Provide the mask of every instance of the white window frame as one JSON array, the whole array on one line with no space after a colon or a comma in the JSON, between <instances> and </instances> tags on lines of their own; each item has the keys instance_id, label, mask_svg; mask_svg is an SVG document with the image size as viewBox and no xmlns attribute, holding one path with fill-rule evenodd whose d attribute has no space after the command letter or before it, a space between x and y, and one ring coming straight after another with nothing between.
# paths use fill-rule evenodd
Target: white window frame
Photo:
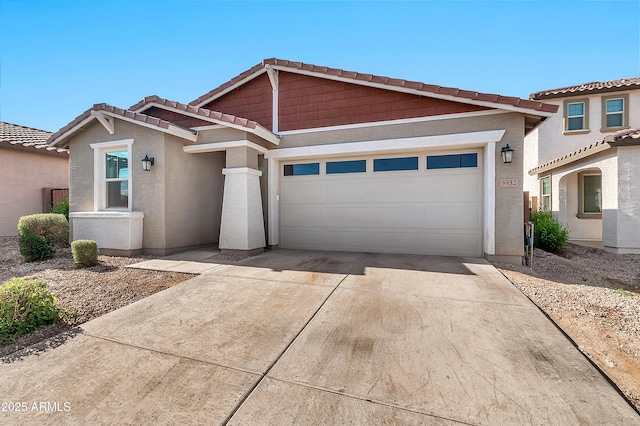
<instances>
[{"instance_id":1,"label":"white window frame","mask_svg":"<svg viewBox=\"0 0 640 426\"><path fill-rule=\"evenodd\" d=\"M132 158L132 145L135 139L126 139L117 141L94 143L90 145L94 152L94 211L132 211L133 195L133 170L131 162ZM129 168L128 179L128 204L127 208L119 207L107 208L107 182L109 181L106 177L106 163L105 159L108 152L121 151L127 151Z\"/></svg>"}]
</instances>

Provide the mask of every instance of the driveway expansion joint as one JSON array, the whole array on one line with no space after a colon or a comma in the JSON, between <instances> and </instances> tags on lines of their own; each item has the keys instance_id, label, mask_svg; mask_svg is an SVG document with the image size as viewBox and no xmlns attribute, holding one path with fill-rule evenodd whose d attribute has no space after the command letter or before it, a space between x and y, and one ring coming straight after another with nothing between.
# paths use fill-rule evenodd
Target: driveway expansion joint
<instances>
[{"instance_id":1,"label":"driveway expansion joint","mask_svg":"<svg viewBox=\"0 0 640 426\"><path fill-rule=\"evenodd\" d=\"M346 280L357 267L361 266L364 260L371 254L367 253L351 267L344 277L335 285L309 319L269 366L254 385L237 404L226 419L222 423L223 425L227 425L255 390L265 379L273 368L277 364L287 351L296 341L302 333L309 325L342 283Z\"/></svg>"},{"instance_id":2,"label":"driveway expansion joint","mask_svg":"<svg viewBox=\"0 0 640 426\"><path fill-rule=\"evenodd\" d=\"M189 357L159 350L123 342L105 337L83 332L82 334L89 337L113 343L133 348L158 354L191 361L218 367L232 370L257 376L261 376L264 374L254 371L225 365L203 360L201 359Z\"/></svg>"},{"instance_id":3,"label":"driveway expansion joint","mask_svg":"<svg viewBox=\"0 0 640 426\"><path fill-rule=\"evenodd\" d=\"M361 397L356 395L344 392L340 392L330 389L299 382L285 380L266 375L269 379L280 382L293 385L300 386L319 391L346 397L353 399L404 411L411 413L422 415L466 425L475 425L474 423L470 423L463 420L446 417L432 413L412 409L381 401L373 399Z\"/></svg>"}]
</instances>

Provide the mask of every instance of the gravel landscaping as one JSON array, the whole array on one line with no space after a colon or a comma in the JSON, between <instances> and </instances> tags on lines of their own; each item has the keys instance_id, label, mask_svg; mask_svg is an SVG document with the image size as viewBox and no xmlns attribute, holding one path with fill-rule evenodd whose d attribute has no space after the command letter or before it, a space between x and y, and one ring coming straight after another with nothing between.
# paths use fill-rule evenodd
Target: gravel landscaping
<instances>
[{"instance_id":1,"label":"gravel landscaping","mask_svg":"<svg viewBox=\"0 0 640 426\"><path fill-rule=\"evenodd\" d=\"M23 261L19 251L17 238L0 237L0 283L14 277L30 277L44 279L48 284L48 289L59 298L58 303L74 315L63 318L61 323L43 327L37 331L21 337L7 344L0 345L0 356L3 362L9 362L23 356L57 346L78 332L77 326L96 317L100 316L194 277L192 274L160 272L125 268L126 266L150 258L148 257L123 257L99 256L99 265L92 267L79 269L75 267L70 248L58 249L52 258L43 261L27 263Z\"/></svg>"},{"instance_id":2,"label":"gravel landscaping","mask_svg":"<svg viewBox=\"0 0 640 426\"><path fill-rule=\"evenodd\" d=\"M574 341L578 348L612 380L640 413L640 255L615 255L599 249L568 244L559 256L535 249L533 268L499 263L493 263L505 276L542 310Z\"/></svg>"}]
</instances>

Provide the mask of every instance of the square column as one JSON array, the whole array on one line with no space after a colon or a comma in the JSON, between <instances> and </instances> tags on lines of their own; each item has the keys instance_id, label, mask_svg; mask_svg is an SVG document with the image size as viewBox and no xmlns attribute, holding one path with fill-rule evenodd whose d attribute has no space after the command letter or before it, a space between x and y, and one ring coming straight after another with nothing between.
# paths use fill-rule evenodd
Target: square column
<instances>
[{"instance_id":1,"label":"square column","mask_svg":"<svg viewBox=\"0 0 640 426\"><path fill-rule=\"evenodd\" d=\"M251 149L243 148L233 148L227 150L227 168L221 170L225 177L219 247L223 253L232 254L236 253L249 255L261 253L266 245L260 185L260 178L262 172L252 167L257 165L257 152ZM240 158L247 159L244 166L238 165Z\"/></svg>"}]
</instances>

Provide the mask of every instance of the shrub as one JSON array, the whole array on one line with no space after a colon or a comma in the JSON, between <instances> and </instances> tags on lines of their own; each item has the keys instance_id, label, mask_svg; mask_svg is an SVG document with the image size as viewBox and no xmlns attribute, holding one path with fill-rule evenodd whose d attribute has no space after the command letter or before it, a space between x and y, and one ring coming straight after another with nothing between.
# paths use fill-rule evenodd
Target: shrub
<instances>
[{"instance_id":1,"label":"shrub","mask_svg":"<svg viewBox=\"0 0 640 426\"><path fill-rule=\"evenodd\" d=\"M565 244L569 236L569 232L567 228L558 222L551 212L547 211L533 211L530 216L530 220L534 225L534 246L548 252L557 253Z\"/></svg>"},{"instance_id":2,"label":"shrub","mask_svg":"<svg viewBox=\"0 0 640 426\"><path fill-rule=\"evenodd\" d=\"M27 231L20 233L19 240L20 253L27 262L31 262L44 259L50 256L53 252L52 248L47 243L44 237L35 234L30 231Z\"/></svg>"},{"instance_id":3,"label":"shrub","mask_svg":"<svg viewBox=\"0 0 640 426\"><path fill-rule=\"evenodd\" d=\"M67 220L68 222L69 214L69 199L65 199L60 202L51 208L51 213L58 214L63 214Z\"/></svg>"},{"instance_id":4,"label":"shrub","mask_svg":"<svg viewBox=\"0 0 640 426\"><path fill-rule=\"evenodd\" d=\"M61 245L68 245L69 235L69 222L63 214L33 214L35 215L24 216L20 218L18 225L19 234L28 230L35 234L44 238L50 246Z\"/></svg>"},{"instance_id":5,"label":"shrub","mask_svg":"<svg viewBox=\"0 0 640 426\"><path fill-rule=\"evenodd\" d=\"M98 250L97 243L92 240L76 240L71 243L72 252L74 261L77 267L86 267L93 266L98 264Z\"/></svg>"},{"instance_id":6,"label":"shrub","mask_svg":"<svg viewBox=\"0 0 640 426\"><path fill-rule=\"evenodd\" d=\"M0 343L7 341L37 329L43 325L58 322L64 310L55 305L57 298L46 289L47 285L45 281L37 279L33 280L28 280L24 278L13 278L0 285Z\"/></svg>"}]
</instances>

